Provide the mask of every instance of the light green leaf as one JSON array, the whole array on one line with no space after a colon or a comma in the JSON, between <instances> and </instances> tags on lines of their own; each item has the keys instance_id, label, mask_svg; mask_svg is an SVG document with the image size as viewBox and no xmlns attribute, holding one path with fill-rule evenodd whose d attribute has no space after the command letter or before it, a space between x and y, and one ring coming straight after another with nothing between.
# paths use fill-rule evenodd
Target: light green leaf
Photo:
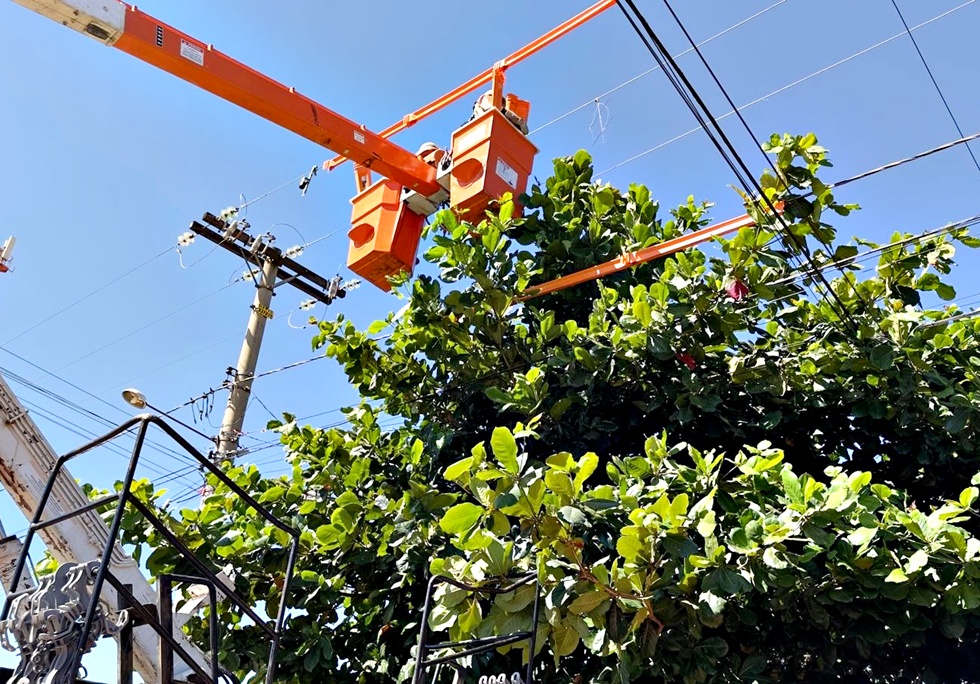
<instances>
[{"instance_id":1,"label":"light green leaf","mask_svg":"<svg viewBox=\"0 0 980 684\"><path fill-rule=\"evenodd\" d=\"M491 447L494 455L508 473L515 475L519 474L519 468L517 458L518 450L516 441L510 430L504 427L498 427L493 430L491 441Z\"/></svg>"},{"instance_id":2,"label":"light green leaf","mask_svg":"<svg viewBox=\"0 0 980 684\"><path fill-rule=\"evenodd\" d=\"M587 518L581 510L572 506L563 506L558 512L558 517L570 524L580 524L585 522Z\"/></svg>"},{"instance_id":3,"label":"light green leaf","mask_svg":"<svg viewBox=\"0 0 980 684\"><path fill-rule=\"evenodd\" d=\"M713 510L709 510L700 517L697 526L697 530L703 537L707 538L713 535L716 528L716 515Z\"/></svg>"},{"instance_id":4,"label":"light green leaf","mask_svg":"<svg viewBox=\"0 0 980 684\"><path fill-rule=\"evenodd\" d=\"M616 544L617 552L628 561L632 562L644 551L645 546L638 537L630 535L624 535L619 538Z\"/></svg>"},{"instance_id":5,"label":"light green leaf","mask_svg":"<svg viewBox=\"0 0 980 684\"><path fill-rule=\"evenodd\" d=\"M581 491L582 486L585 482L595 471L599 463L599 458L594 452L588 452L579 459L578 464L578 471L574 479L574 483L576 491Z\"/></svg>"},{"instance_id":6,"label":"light green leaf","mask_svg":"<svg viewBox=\"0 0 980 684\"><path fill-rule=\"evenodd\" d=\"M445 514L440 521L440 527L446 532L452 534L464 532L469 530L475 526L486 512L484 508L472 503L461 503L450 508Z\"/></svg>"},{"instance_id":7,"label":"light green leaf","mask_svg":"<svg viewBox=\"0 0 980 684\"><path fill-rule=\"evenodd\" d=\"M862 527L850 533L848 540L853 546L862 546L869 543L874 538L877 533L877 528Z\"/></svg>"},{"instance_id":8,"label":"light green leaf","mask_svg":"<svg viewBox=\"0 0 980 684\"><path fill-rule=\"evenodd\" d=\"M567 472L549 470L545 475L545 484L552 492L566 497L570 497L574 495L573 483Z\"/></svg>"},{"instance_id":9,"label":"light green leaf","mask_svg":"<svg viewBox=\"0 0 980 684\"><path fill-rule=\"evenodd\" d=\"M790 565L783 559L775 548L770 546L766 548L763 554L763 560L766 565L774 569L780 570L785 569Z\"/></svg>"},{"instance_id":10,"label":"light green leaf","mask_svg":"<svg viewBox=\"0 0 980 684\"><path fill-rule=\"evenodd\" d=\"M465 636L473 633L482 621L482 613L479 602L475 600L471 600L468 609L459 616L459 626Z\"/></svg>"},{"instance_id":11,"label":"light green leaf","mask_svg":"<svg viewBox=\"0 0 980 684\"><path fill-rule=\"evenodd\" d=\"M928 565L929 557L926 551L922 549L918 549L908 560L906 564L905 571L906 574L912 574L920 570Z\"/></svg>"},{"instance_id":12,"label":"light green leaf","mask_svg":"<svg viewBox=\"0 0 980 684\"><path fill-rule=\"evenodd\" d=\"M577 597L568 607L569 612L579 615L583 615L591 613L598 608L610 600L610 596L601 591L590 591Z\"/></svg>"},{"instance_id":13,"label":"light green leaf","mask_svg":"<svg viewBox=\"0 0 980 684\"><path fill-rule=\"evenodd\" d=\"M578 632L570 625L563 620L552 626L552 648L553 652L556 657L563 657L571 655L578 646L580 638Z\"/></svg>"},{"instance_id":14,"label":"light green leaf","mask_svg":"<svg viewBox=\"0 0 980 684\"><path fill-rule=\"evenodd\" d=\"M465 473L469 473L469 472L474 460L471 456L458 461L447 467L444 473L445 480L456 481Z\"/></svg>"},{"instance_id":15,"label":"light green leaf","mask_svg":"<svg viewBox=\"0 0 980 684\"><path fill-rule=\"evenodd\" d=\"M963 490L959 497L959 503L964 508L969 508L978 497L980 494L980 488L973 486Z\"/></svg>"},{"instance_id":16,"label":"light green leaf","mask_svg":"<svg viewBox=\"0 0 980 684\"><path fill-rule=\"evenodd\" d=\"M909 578L907 576L900 568L896 568L890 572L888 576L885 578L885 582L892 583L900 583L907 582Z\"/></svg>"}]
</instances>

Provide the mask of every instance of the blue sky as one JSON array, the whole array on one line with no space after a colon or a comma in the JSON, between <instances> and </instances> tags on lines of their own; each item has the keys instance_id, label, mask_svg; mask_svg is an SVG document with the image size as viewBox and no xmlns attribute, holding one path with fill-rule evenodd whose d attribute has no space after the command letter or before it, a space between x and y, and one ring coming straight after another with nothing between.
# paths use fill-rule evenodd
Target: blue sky
<instances>
[{"instance_id":1,"label":"blue sky","mask_svg":"<svg viewBox=\"0 0 980 684\"><path fill-rule=\"evenodd\" d=\"M17 235L16 271L0 276L0 365L116 423L131 413L118 397L122 388L135 384L158 406L167 409L222 383L225 368L235 363L252 296L249 284L228 284L244 270L234 257L199 241L183 251L183 265L172 247L190 221L281 186L332 155L315 145L136 60L3 0L0 6L0 123L5 139L0 176L0 238ZM676 5L693 38L702 41L754 17L706 44L703 52L740 106L756 134L815 131L836 162L826 179L845 177L958 137L889 0L804 2L800 0L704 0ZM433 99L590 4L584 0L502 0L486 5L440 0L270 3L253 0L145 0L140 8L368 127L379 130ZM532 140L541 148L534 175L545 178L551 158L588 148L604 182L645 182L667 207L691 195L716 201L715 219L740 213L731 175L701 132L659 147L694 127L692 118L659 71L615 88L653 67L652 60L615 8L508 73L508 89L531 101ZM920 232L976 213L980 173L962 147L849 186L838 198L863 205L863 211L837 223L841 235L884 240L895 230ZM280 247L321 239L300 260L323 275L344 275L352 177L348 166L317 177L304 198L293 185L249 206L247 217L256 232L274 229ZM914 32L966 135L980 130L980 106L973 41L980 25L980 6L974 1L899 2L912 27L949 12ZM260 432L271 413L322 414L355 400L339 369L328 359L258 380L250 408L244 445L259 448L272 437ZM276 298L258 370L273 369L310 356L311 329L302 329L301 295L283 287ZM58 452L77 446L83 438L44 416L51 413L83 433L104 431L94 417L66 410L32 389L13 383ZM410 150L429 139L445 145L453 129L469 117L470 98L395 138ZM393 297L364 286L330 308L364 326L400 305ZM640 0L639 4L674 55L685 49L685 41L658 0ZM961 252L955 284L966 308L976 303L978 255ZM717 115L729 109L690 54L679 60ZM122 475L122 459L80 465L75 475L105 485ZM746 160L759 172L764 162L733 116L723 120ZM272 473L282 460L278 448L266 448L251 457ZM142 263L136 271L41 325L48 317ZM0 513L7 531L20 531L27 523L7 506ZM157 475L180 466L166 454L150 452ZM178 495L197 483L193 477L169 484ZM211 420L218 425L226 394L218 393ZM617 89L600 100L605 129L598 135L596 97ZM337 421L337 412L314 417L316 425Z\"/></svg>"}]
</instances>

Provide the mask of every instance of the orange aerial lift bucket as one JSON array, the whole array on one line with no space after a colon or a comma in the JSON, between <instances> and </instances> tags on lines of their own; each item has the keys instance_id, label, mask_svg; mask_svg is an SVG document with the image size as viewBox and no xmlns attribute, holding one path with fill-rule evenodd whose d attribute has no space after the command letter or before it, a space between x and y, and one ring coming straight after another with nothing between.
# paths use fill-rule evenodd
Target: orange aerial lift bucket
<instances>
[{"instance_id":1,"label":"orange aerial lift bucket","mask_svg":"<svg viewBox=\"0 0 980 684\"><path fill-rule=\"evenodd\" d=\"M402 186L394 180L382 179L351 199L353 207L352 213L348 259L348 268L369 282L385 291L390 291L391 286L386 278L406 270L411 275L415 262L415 257L425 218L409 210L402 200Z\"/></svg>"},{"instance_id":2,"label":"orange aerial lift bucket","mask_svg":"<svg viewBox=\"0 0 980 684\"><path fill-rule=\"evenodd\" d=\"M493 107L455 131L452 137L453 167L451 171L450 204L455 211L474 221L479 221L488 207L508 192L516 198L525 191L537 149L523 133L515 127L499 109Z\"/></svg>"}]
</instances>

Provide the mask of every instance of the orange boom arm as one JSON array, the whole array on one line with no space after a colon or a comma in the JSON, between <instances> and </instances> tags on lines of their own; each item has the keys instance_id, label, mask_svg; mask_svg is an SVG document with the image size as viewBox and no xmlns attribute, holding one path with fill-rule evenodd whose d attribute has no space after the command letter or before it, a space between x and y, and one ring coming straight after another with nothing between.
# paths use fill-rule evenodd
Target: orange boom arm
<instances>
[{"instance_id":1,"label":"orange boom arm","mask_svg":"<svg viewBox=\"0 0 980 684\"><path fill-rule=\"evenodd\" d=\"M135 8L115 0L15 0L20 4L159 68L260 116L299 135L424 195L435 193L440 189L435 179L436 170L407 150L284 85L258 72L205 44Z\"/></svg>"}]
</instances>

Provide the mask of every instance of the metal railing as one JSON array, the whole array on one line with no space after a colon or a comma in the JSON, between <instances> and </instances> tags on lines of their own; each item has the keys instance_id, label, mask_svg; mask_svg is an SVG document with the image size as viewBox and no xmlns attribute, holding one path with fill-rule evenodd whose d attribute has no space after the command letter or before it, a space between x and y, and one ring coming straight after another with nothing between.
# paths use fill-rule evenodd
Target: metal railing
<instances>
[{"instance_id":1,"label":"metal railing","mask_svg":"<svg viewBox=\"0 0 980 684\"><path fill-rule=\"evenodd\" d=\"M217 590L270 637L271 643L265 682L273 684L279 647L288 608L287 600L299 547L299 532L276 517L159 416L145 413L133 418L106 434L73 451L59 457L50 475L24 540L24 550L18 558L11 585L16 587L24 574L32 541L38 531L64 522L86 512L114 503L116 507L92 589L93 599L87 608L75 651L70 684L77 683L77 675L99 607L99 598L107 581L117 592L119 608L130 611L136 625L149 625L160 638L160 684L173 684L174 655L180 657L204 684L217 684L222 677L218 657ZM274 625L270 626L242 597L227 588L214 571L191 551L164 523L152 509L133 495L131 490L150 425L155 425L195 459L202 469L210 473L270 524L289 535L292 539L283 576L282 595ZM111 573L110 564L113 547L118 538L127 506L134 509L199 573L199 577L172 574L160 576L159 603L156 610L139 602L126 585ZM121 436L135 428L138 432L124 480L118 493L104 497L64 514L45 520L44 513L58 477L66 463ZM210 624L211 667L208 673L173 636L172 587L174 581L207 585L211 599ZM0 622L9 618L12 602L32 590L8 594L0 615ZM120 667L120 679L125 680L124 668ZM127 649L124 643L119 650L124 654Z\"/></svg>"},{"instance_id":2,"label":"metal railing","mask_svg":"<svg viewBox=\"0 0 980 684\"><path fill-rule=\"evenodd\" d=\"M528 657L523 684L532 684L536 643L537 625L539 616L540 586L536 571L514 579L509 584L491 583L480 585L472 585L444 576L434 575L428 582L423 610L420 634L416 657L413 684L428 684L427 675L430 668L437 668L445 664L460 669L456 662L464 658L489 651L503 646L524 642L529 644ZM445 583L475 594L496 595L512 593L534 581L534 597L530 630L507 634L469 639L462 641L429 643L430 632L428 624L433 595L438 584ZM451 651L445 655L429 657L436 651ZM520 676L515 673L509 681L520 682ZM506 681L503 677L495 677L492 681ZM491 681L485 676L482 681Z\"/></svg>"}]
</instances>

